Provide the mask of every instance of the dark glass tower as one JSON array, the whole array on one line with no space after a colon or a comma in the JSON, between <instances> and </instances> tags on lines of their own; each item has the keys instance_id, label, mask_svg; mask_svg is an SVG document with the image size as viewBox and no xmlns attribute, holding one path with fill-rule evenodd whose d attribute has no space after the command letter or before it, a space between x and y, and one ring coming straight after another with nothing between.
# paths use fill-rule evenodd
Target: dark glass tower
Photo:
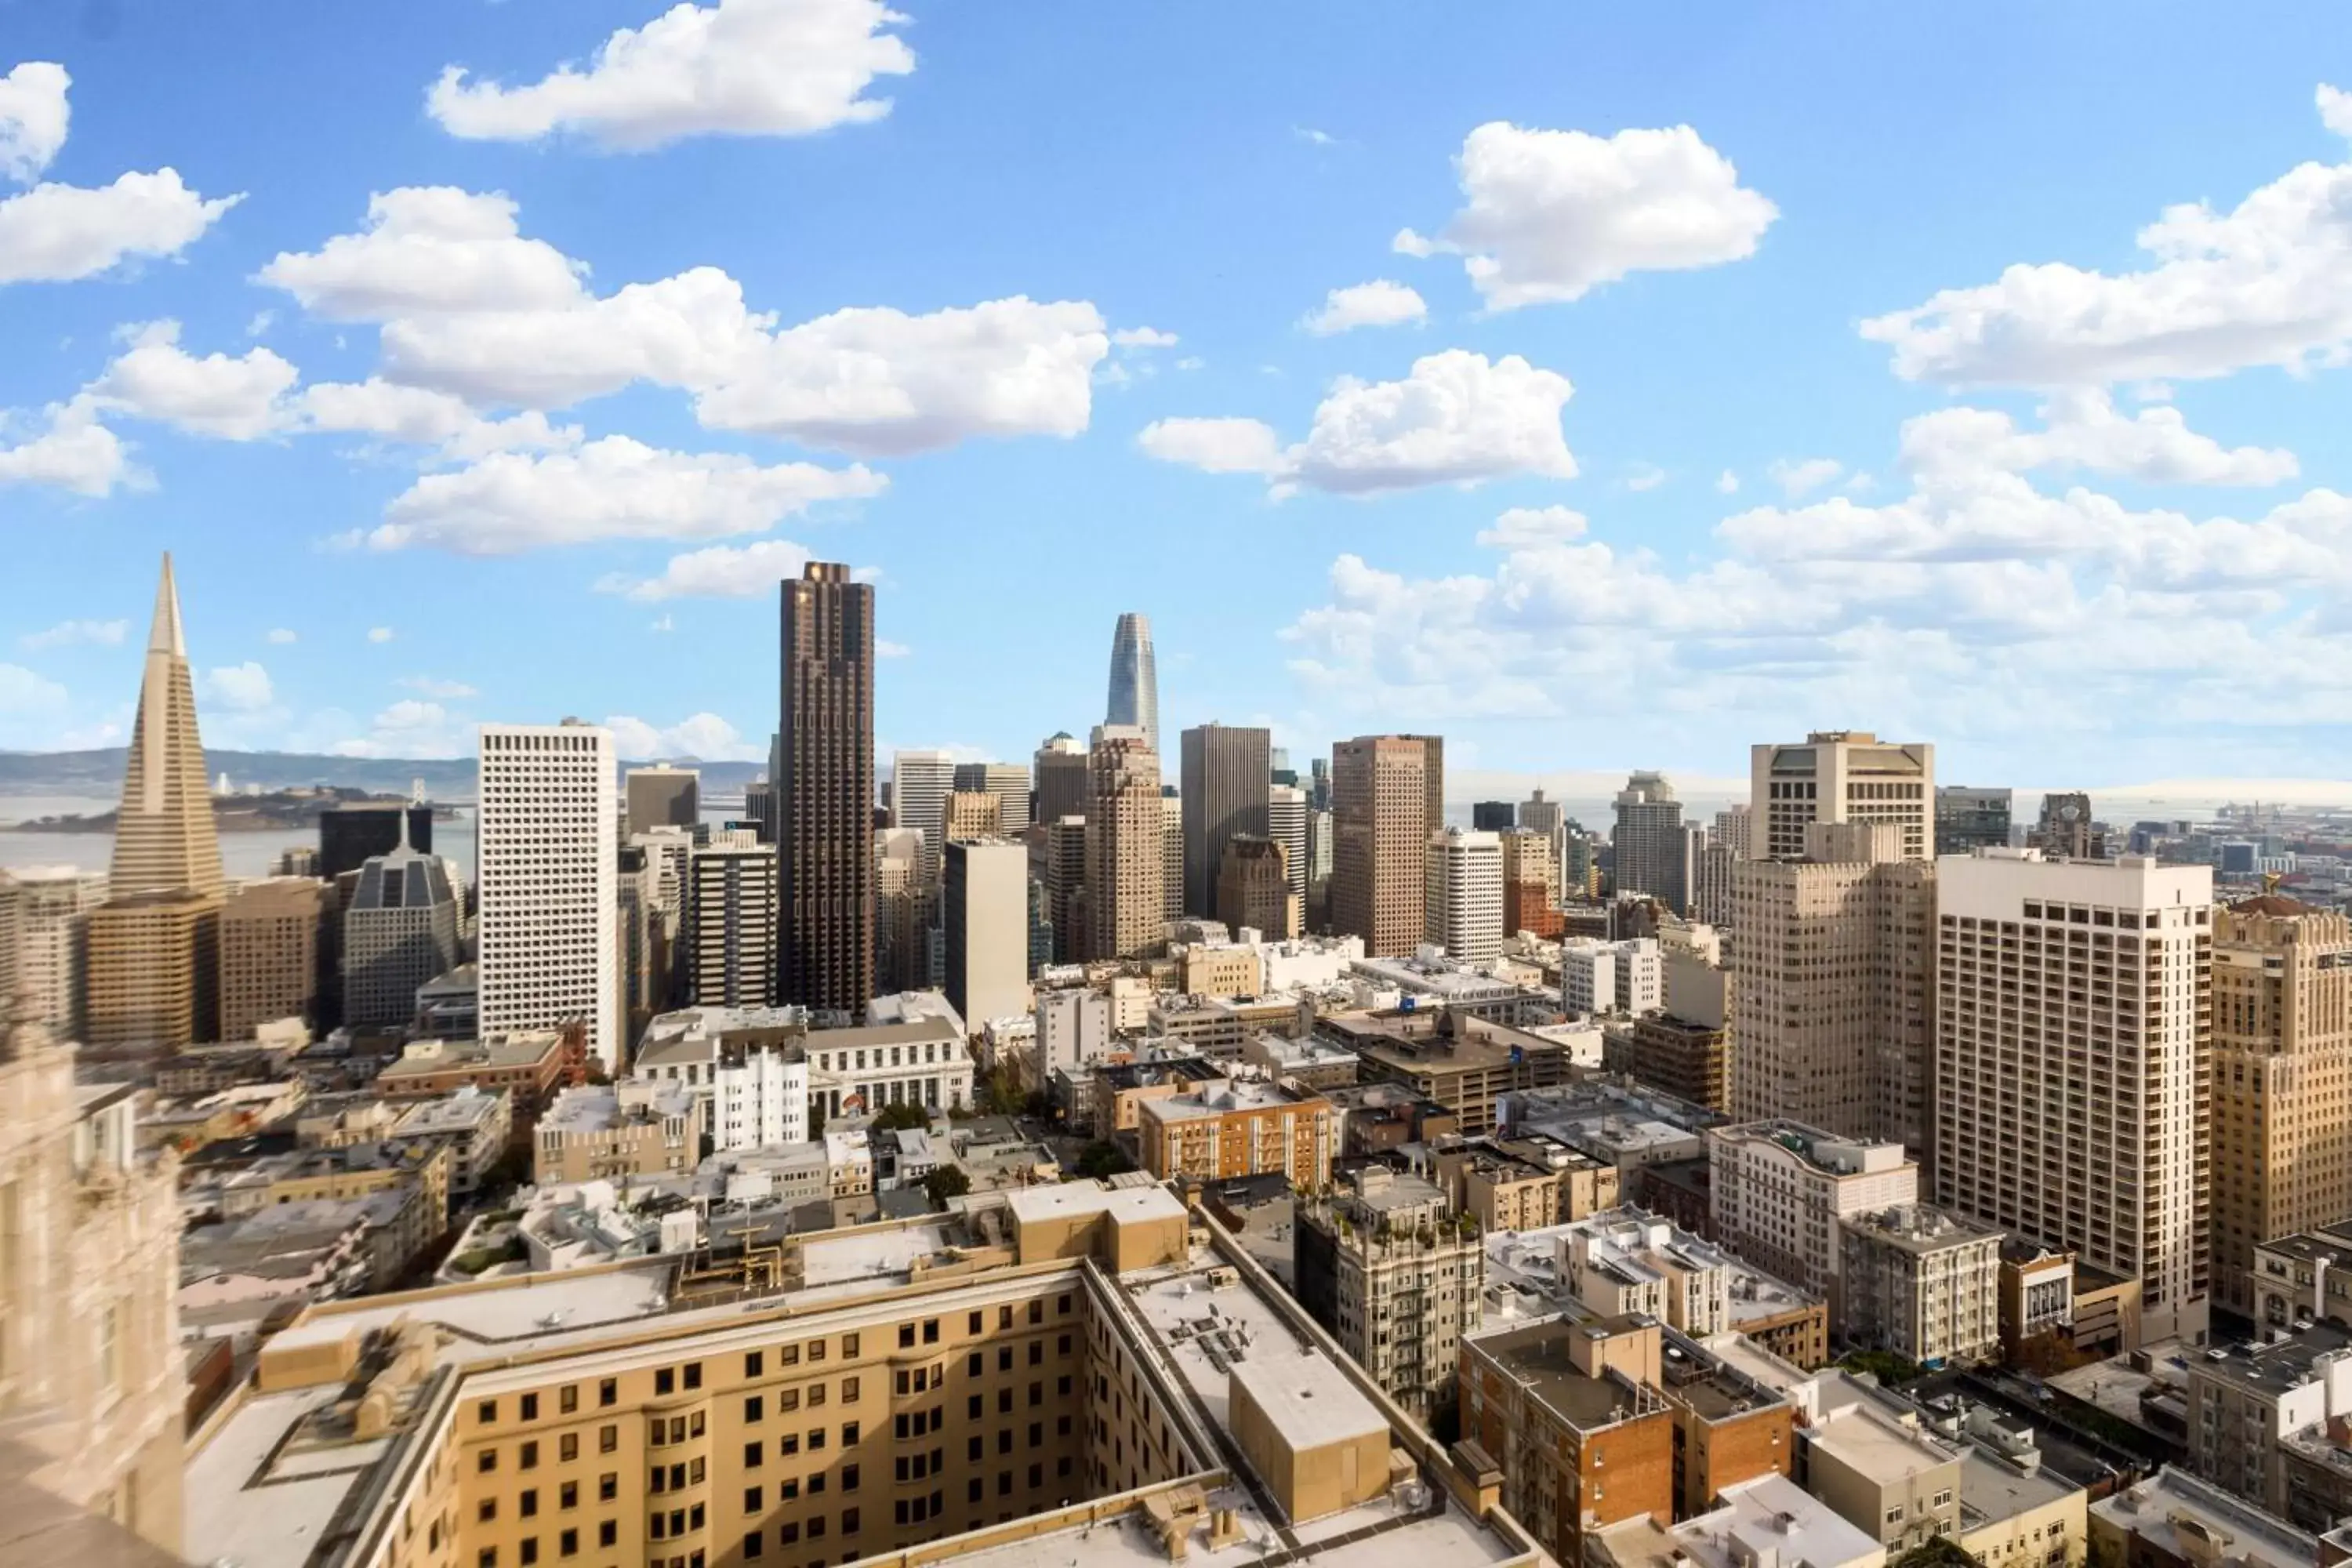
<instances>
[{"instance_id":1,"label":"dark glass tower","mask_svg":"<svg viewBox=\"0 0 2352 1568\"><path fill-rule=\"evenodd\" d=\"M1110 662L1105 724L1130 725L1142 729L1155 756L1160 754L1155 661L1149 616L1129 612L1118 616Z\"/></svg>"},{"instance_id":2,"label":"dark glass tower","mask_svg":"<svg viewBox=\"0 0 2352 1568\"><path fill-rule=\"evenodd\" d=\"M874 751L874 595L872 586L852 581L847 565L812 562L802 578L782 584L782 691L774 781L780 911L778 1001L862 1016L873 993L877 873L872 844L872 815L876 794Z\"/></svg>"}]
</instances>

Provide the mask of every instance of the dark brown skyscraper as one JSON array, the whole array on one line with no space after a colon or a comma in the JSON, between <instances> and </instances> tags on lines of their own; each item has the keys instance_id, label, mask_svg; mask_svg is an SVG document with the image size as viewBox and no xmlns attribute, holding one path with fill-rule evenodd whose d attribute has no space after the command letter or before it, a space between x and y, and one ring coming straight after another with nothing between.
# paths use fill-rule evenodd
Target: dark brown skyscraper
<instances>
[{"instance_id":1,"label":"dark brown skyscraper","mask_svg":"<svg viewBox=\"0 0 2352 1568\"><path fill-rule=\"evenodd\" d=\"M1235 836L1269 838L1270 732L1263 728L1236 728L1213 723L1184 730L1181 736L1181 777L1183 913L1219 920L1225 844Z\"/></svg>"},{"instance_id":2,"label":"dark brown skyscraper","mask_svg":"<svg viewBox=\"0 0 2352 1568\"><path fill-rule=\"evenodd\" d=\"M873 942L877 877L871 828L876 786L874 754L874 595L871 586L853 582L846 564L811 563L803 579L782 584L782 684L776 791L778 890L782 917L778 1001L862 1015L874 992Z\"/></svg>"}]
</instances>

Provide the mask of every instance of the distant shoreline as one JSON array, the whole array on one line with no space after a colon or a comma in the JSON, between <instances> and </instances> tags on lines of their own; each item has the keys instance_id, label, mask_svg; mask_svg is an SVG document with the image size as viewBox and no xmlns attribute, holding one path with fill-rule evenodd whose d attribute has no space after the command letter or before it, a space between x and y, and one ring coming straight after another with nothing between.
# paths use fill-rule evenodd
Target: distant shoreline
<instances>
[{"instance_id":1,"label":"distant shoreline","mask_svg":"<svg viewBox=\"0 0 2352 1568\"><path fill-rule=\"evenodd\" d=\"M224 833L257 833L299 831L315 828L324 810L354 806L404 807L411 804L402 797L354 794L215 797L213 802L215 830ZM36 835L113 834L119 822L119 810L90 814L54 814L18 822L0 822L0 833ZM448 805L430 805L436 821L455 820L457 813Z\"/></svg>"}]
</instances>

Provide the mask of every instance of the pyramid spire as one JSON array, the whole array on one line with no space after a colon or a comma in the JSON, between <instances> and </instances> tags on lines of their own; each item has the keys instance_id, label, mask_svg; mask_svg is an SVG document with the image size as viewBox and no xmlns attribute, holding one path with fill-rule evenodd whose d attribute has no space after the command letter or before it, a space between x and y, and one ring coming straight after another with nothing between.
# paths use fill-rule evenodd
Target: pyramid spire
<instances>
[{"instance_id":1,"label":"pyramid spire","mask_svg":"<svg viewBox=\"0 0 2352 1568\"><path fill-rule=\"evenodd\" d=\"M118 898L152 891L188 891L213 895L224 890L224 878L171 559L164 555L116 831L110 891Z\"/></svg>"}]
</instances>

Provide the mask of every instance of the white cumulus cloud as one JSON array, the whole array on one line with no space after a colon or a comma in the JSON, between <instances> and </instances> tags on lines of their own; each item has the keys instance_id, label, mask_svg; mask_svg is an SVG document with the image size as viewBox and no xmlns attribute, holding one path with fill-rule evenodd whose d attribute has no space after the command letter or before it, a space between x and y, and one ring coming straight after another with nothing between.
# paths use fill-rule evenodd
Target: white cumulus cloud
<instances>
[{"instance_id":1,"label":"white cumulus cloud","mask_svg":"<svg viewBox=\"0 0 2352 1568\"><path fill-rule=\"evenodd\" d=\"M175 170L167 167L152 174L125 173L106 187L89 188L46 182L0 202L0 284L27 281L69 281L100 274L129 258L175 256L200 237L225 213L243 198L241 195L208 200L185 185Z\"/></svg>"},{"instance_id":2,"label":"white cumulus cloud","mask_svg":"<svg viewBox=\"0 0 2352 1568\"><path fill-rule=\"evenodd\" d=\"M393 628L386 626L373 626L367 633L367 641L375 644L383 644L393 640L395 635Z\"/></svg>"},{"instance_id":3,"label":"white cumulus cloud","mask_svg":"<svg viewBox=\"0 0 2352 1568\"><path fill-rule=\"evenodd\" d=\"M83 619L64 621L41 630L26 634L18 639L26 648L38 649L78 645L120 646L127 636L129 622L121 619L103 621Z\"/></svg>"},{"instance_id":4,"label":"white cumulus cloud","mask_svg":"<svg viewBox=\"0 0 2352 1568\"><path fill-rule=\"evenodd\" d=\"M295 366L267 348L257 346L235 358L216 352L199 358L179 347L180 322L165 320L126 327L121 334L130 345L86 391L105 409L168 424L191 432L233 440L250 440L280 429L287 415L281 400L299 377Z\"/></svg>"},{"instance_id":5,"label":"white cumulus cloud","mask_svg":"<svg viewBox=\"0 0 2352 1568\"><path fill-rule=\"evenodd\" d=\"M1688 126L1626 130L1606 138L1582 132L1532 129L1494 121L1469 132L1456 163L1465 204L1433 239L1407 229L1398 234L1393 247L1403 255L1461 254L1467 275L1490 310L1577 300L1592 289L1641 270L1689 269L1749 257L1779 211L1768 198L1739 184L1735 166Z\"/></svg>"},{"instance_id":6,"label":"white cumulus cloud","mask_svg":"<svg viewBox=\"0 0 2352 1568\"><path fill-rule=\"evenodd\" d=\"M704 538L760 531L821 501L864 498L879 493L887 480L861 466L835 470L802 462L766 467L734 454L690 454L658 449L617 435L588 443L574 451L535 455L499 453L454 472L425 475L387 507L384 521L366 536L371 547L386 550L428 545L469 554L498 554L607 538Z\"/></svg>"},{"instance_id":7,"label":"white cumulus cloud","mask_svg":"<svg viewBox=\"0 0 2352 1568\"><path fill-rule=\"evenodd\" d=\"M1564 506L1539 508L1513 508L1499 514L1493 526L1475 535L1477 544L1509 550L1562 543L1584 537L1589 532L1589 521L1584 514Z\"/></svg>"},{"instance_id":8,"label":"white cumulus cloud","mask_svg":"<svg viewBox=\"0 0 2352 1568\"><path fill-rule=\"evenodd\" d=\"M1388 279L1328 290L1324 304L1299 323L1306 331L1318 335L1332 335L1361 327L1389 326L1424 321L1428 307L1419 293L1408 286Z\"/></svg>"},{"instance_id":9,"label":"white cumulus cloud","mask_svg":"<svg viewBox=\"0 0 2352 1568\"><path fill-rule=\"evenodd\" d=\"M1778 458L1767 466L1767 474L1790 499L1798 498L1832 483L1845 472L1843 465L1836 459L1825 458L1797 459Z\"/></svg>"},{"instance_id":10,"label":"white cumulus cloud","mask_svg":"<svg viewBox=\"0 0 2352 1568\"><path fill-rule=\"evenodd\" d=\"M50 163L66 142L70 119L68 97L70 78L62 65L46 61L24 61L0 78L0 176L22 183L34 179Z\"/></svg>"},{"instance_id":11,"label":"white cumulus cloud","mask_svg":"<svg viewBox=\"0 0 2352 1568\"><path fill-rule=\"evenodd\" d=\"M93 498L107 498L118 485L136 487L148 481L131 462L125 445L100 421L97 408L85 397L47 410L47 428L13 445L0 444L0 487L14 484L52 486ZM0 443L8 439L5 426L0 426Z\"/></svg>"},{"instance_id":12,"label":"white cumulus cloud","mask_svg":"<svg viewBox=\"0 0 2352 1568\"><path fill-rule=\"evenodd\" d=\"M337 742L328 748L336 755L371 758L445 758L464 755L474 748L475 727L449 712L441 703L425 700L403 699L374 714L366 734Z\"/></svg>"},{"instance_id":13,"label":"white cumulus cloud","mask_svg":"<svg viewBox=\"0 0 2352 1568\"><path fill-rule=\"evenodd\" d=\"M1339 377L1318 405L1306 439L1284 447L1269 426L1245 419L1164 419L1143 431L1139 441L1147 455L1213 472L1255 472L1267 476L1278 495L1303 486L1340 494L1369 495L1439 484L1472 485L1517 473L1570 479L1578 469L1560 429L1560 412L1574 390L1567 378L1513 355L1495 361L1464 350L1448 350L1415 360L1407 377L1384 383Z\"/></svg>"},{"instance_id":14,"label":"white cumulus cloud","mask_svg":"<svg viewBox=\"0 0 2352 1568\"><path fill-rule=\"evenodd\" d=\"M640 28L619 28L604 42L584 68L566 64L529 86L468 80L465 68L450 65L427 93L427 110L448 132L463 138L528 142L556 133L578 134L615 151L646 151L693 136L797 136L884 117L890 100L866 96L877 78L909 74L914 54L888 29L906 21L877 0L719 0L710 6L679 3Z\"/></svg>"},{"instance_id":15,"label":"white cumulus cloud","mask_svg":"<svg viewBox=\"0 0 2352 1568\"><path fill-rule=\"evenodd\" d=\"M614 733L615 748L621 757L629 760L662 759L712 761L762 761L767 755L766 744L749 742L733 724L715 714L704 710L665 728L630 715L606 716L601 723Z\"/></svg>"},{"instance_id":16,"label":"white cumulus cloud","mask_svg":"<svg viewBox=\"0 0 2352 1568\"><path fill-rule=\"evenodd\" d=\"M1913 470L1944 471L1986 468L2015 472L2044 468L2076 468L2161 484L2273 485L2296 476L2299 465L2291 451L2247 447L2230 448L2189 427L2180 410L2168 405L2149 406L2126 418L2102 390L2072 390L2053 395L2041 410L2044 428L2022 431L2006 413L1965 406L1939 410L1907 420L1902 431L1903 462Z\"/></svg>"},{"instance_id":17,"label":"white cumulus cloud","mask_svg":"<svg viewBox=\"0 0 2352 1568\"><path fill-rule=\"evenodd\" d=\"M782 580L799 577L812 556L805 547L787 540L761 541L741 547L715 546L671 557L662 573L651 578L636 578L619 574L609 574L595 584L598 592L620 594L643 602L685 597L749 597L773 593Z\"/></svg>"},{"instance_id":18,"label":"white cumulus cloud","mask_svg":"<svg viewBox=\"0 0 2352 1568\"><path fill-rule=\"evenodd\" d=\"M260 663L249 660L238 665L215 668L205 671L198 684L205 699L235 711L251 712L268 709L275 700L274 686L268 673Z\"/></svg>"},{"instance_id":19,"label":"white cumulus cloud","mask_svg":"<svg viewBox=\"0 0 2352 1568\"><path fill-rule=\"evenodd\" d=\"M1868 319L1860 329L1864 338L1889 345L1898 376L1951 384L2092 387L2156 378L2205 379L2258 364L2295 368L2343 363L2352 347L2352 162L2301 163L2222 213L2200 201L2169 206L2136 237L2150 263L2138 270L2112 274L2063 262L2011 265L1992 283L1940 290L1921 305ZM2315 95L2322 120L2336 134L2352 135L2347 96L2323 84Z\"/></svg>"},{"instance_id":20,"label":"white cumulus cloud","mask_svg":"<svg viewBox=\"0 0 2352 1568\"><path fill-rule=\"evenodd\" d=\"M1123 349L1142 350L1176 347L1180 342L1179 334L1147 326L1115 330L1110 335L1113 345Z\"/></svg>"}]
</instances>

